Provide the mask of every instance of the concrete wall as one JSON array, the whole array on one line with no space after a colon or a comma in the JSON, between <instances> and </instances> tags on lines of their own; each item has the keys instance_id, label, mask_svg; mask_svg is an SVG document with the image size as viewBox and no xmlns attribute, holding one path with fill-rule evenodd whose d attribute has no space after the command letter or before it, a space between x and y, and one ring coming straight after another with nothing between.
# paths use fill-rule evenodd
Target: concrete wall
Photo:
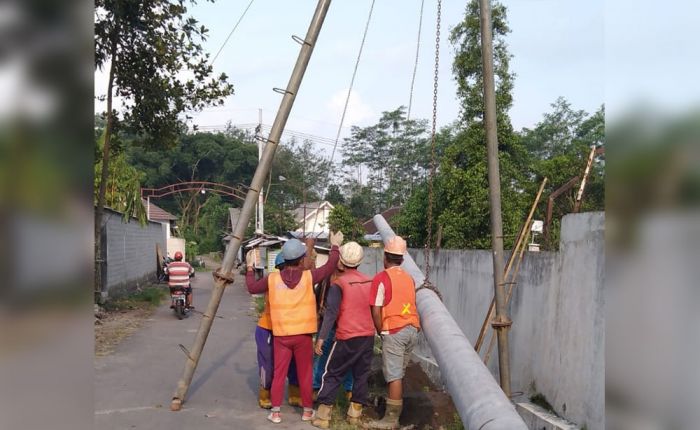
<instances>
[{"instance_id":1,"label":"concrete wall","mask_svg":"<svg viewBox=\"0 0 700 430\"><path fill-rule=\"evenodd\" d=\"M156 279L157 262L156 245L160 246L161 250L166 250L166 235L161 223L150 221L145 226L141 226L136 220L132 219L127 223L123 222L122 213L105 209L105 224L103 238L106 250L106 292L111 296Z\"/></svg>"},{"instance_id":2,"label":"concrete wall","mask_svg":"<svg viewBox=\"0 0 700 430\"><path fill-rule=\"evenodd\" d=\"M513 392L524 392L523 396L514 398L517 402L524 400L535 392L543 394L559 415L591 430L604 428L604 305L603 289L604 269L604 213L585 213L566 215L562 221L560 252L527 252L522 263L510 309L513 324L510 336L511 366L511 383ZM440 250L431 259L431 280L441 290L446 306L471 343L475 343L488 306L493 296L492 260L490 250ZM365 261L360 269L367 273L374 273L382 268L382 250L367 248ZM427 369L435 366L427 341L423 339L415 352ZM495 348L488 366L498 381L498 356ZM424 255L422 250L409 250L419 267L423 267ZM482 351L482 357L490 338L490 334ZM439 372L428 372L439 376Z\"/></svg>"}]
</instances>

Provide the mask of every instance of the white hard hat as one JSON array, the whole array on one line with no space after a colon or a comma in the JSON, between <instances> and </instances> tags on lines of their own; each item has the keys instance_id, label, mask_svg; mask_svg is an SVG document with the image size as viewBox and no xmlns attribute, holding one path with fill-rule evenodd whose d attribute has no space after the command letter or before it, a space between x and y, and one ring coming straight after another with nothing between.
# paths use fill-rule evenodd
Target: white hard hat
<instances>
[{"instance_id":1,"label":"white hard hat","mask_svg":"<svg viewBox=\"0 0 700 430\"><path fill-rule=\"evenodd\" d=\"M340 260L342 264L348 267L355 267L359 266L363 258L363 248L356 242L352 241L345 244L340 247Z\"/></svg>"}]
</instances>

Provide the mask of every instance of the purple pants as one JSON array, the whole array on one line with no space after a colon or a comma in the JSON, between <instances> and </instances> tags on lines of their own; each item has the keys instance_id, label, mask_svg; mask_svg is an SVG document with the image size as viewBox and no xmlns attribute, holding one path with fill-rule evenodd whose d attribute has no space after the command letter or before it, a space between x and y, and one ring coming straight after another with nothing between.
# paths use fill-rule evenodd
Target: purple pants
<instances>
[{"instance_id":1,"label":"purple pants","mask_svg":"<svg viewBox=\"0 0 700 430\"><path fill-rule=\"evenodd\" d=\"M260 386L265 389L269 390L272 384L274 363L273 344L273 336L271 331L256 325L255 337L257 348L257 356L260 380ZM292 358L289 368L287 376L290 385L298 385L298 381L295 362Z\"/></svg>"}]
</instances>

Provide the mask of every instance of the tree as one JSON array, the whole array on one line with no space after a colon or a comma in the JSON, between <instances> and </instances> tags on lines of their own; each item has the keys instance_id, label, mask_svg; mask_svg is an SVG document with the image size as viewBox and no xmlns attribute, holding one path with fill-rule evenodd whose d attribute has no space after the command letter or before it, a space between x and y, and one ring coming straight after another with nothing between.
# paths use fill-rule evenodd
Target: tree
<instances>
[{"instance_id":1,"label":"tree","mask_svg":"<svg viewBox=\"0 0 700 430\"><path fill-rule=\"evenodd\" d=\"M490 231L488 191L486 142L484 126L483 76L480 39L479 1L473 0L468 3L464 19L451 31L450 40L456 48L453 70L458 86L458 95L461 100L461 113L462 123L447 148L440 167L439 183L445 194L444 209L438 212L438 222L433 225L443 225L443 239L446 247L468 247L485 248L490 246ZM513 74L509 69L510 55L504 38L510 31L507 24L506 8L496 1L492 7L492 22L494 46L494 69L496 77L496 95L498 142L501 181L503 226L505 235L516 233L521 222L524 204L523 185L523 164L525 153L512 127L508 113L512 103Z\"/></svg>"},{"instance_id":2,"label":"tree","mask_svg":"<svg viewBox=\"0 0 700 430\"><path fill-rule=\"evenodd\" d=\"M104 205L123 213L124 220L128 221L130 217L135 217L144 226L147 221L147 214L140 195L141 183L145 174L129 164L124 153L120 153L115 156L109 166L109 170L108 181L105 188ZM95 179L99 178L99 173L102 169L102 159L95 164ZM97 203L98 199L97 187L94 187L94 202ZM101 149L104 136L100 137L97 147Z\"/></svg>"},{"instance_id":3,"label":"tree","mask_svg":"<svg viewBox=\"0 0 700 430\"><path fill-rule=\"evenodd\" d=\"M295 230L297 225L292 214L272 201L265 204L265 229L267 233L282 236L291 231Z\"/></svg>"},{"instance_id":4,"label":"tree","mask_svg":"<svg viewBox=\"0 0 700 430\"><path fill-rule=\"evenodd\" d=\"M342 205L336 205L331 211L328 218L329 226L331 231L343 231L345 242L350 241L355 241L361 244L366 244L364 237L364 229L358 220L355 218L347 207Z\"/></svg>"},{"instance_id":5,"label":"tree","mask_svg":"<svg viewBox=\"0 0 700 430\"><path fill-rule=\"evenodd\" d=\"M208 54L204 53L201 43L206 37L207 29L187 14L186 0L95 0L95 68L101 70L108 66L104 142L95 221L95 256L101 253L101 227L111 152L112 133L123 127L149 144L166 146L174 143L182 128L181 113L202 108L213 103L222 103L222 99L232 93L233 89L224 74L214 78ZM121 99L123 107L120 116L113 107L115 92ZM101 282L99 264L95 268L95 282L98 289Z\"/></svg>"},{"instance_id":6,"label":"tree","mask_svg":"<svg viewBox=\"0 0 700 430\"><path fill-rule=\"evenodd\" d=\"M343 155L345 165L358 168L367 172L367 184L374 195L378 211L403 204L417 184L425 178L429 165L429 150L427 134L427 120L407 120L405 114L405 107L401 106L393 111L383 112L378 124L363 128L352 126L351 136L345 140Z\"/></svg>"},{"instance_id":7,"label":"tree","mask_svg":"<svg viewBox=\"0 0 700 430\"><path fill-rule=\"evenodd\" d=\"M527 188L532 194L544 176L550 180L545 190L545 196L557 189L576 176L582 177L592 145L599 146L604 143L605 133L604 106L592 114L579 110L574 110L566 99L560 97L551 105L552 111L544 114L544 118L532 129L521 130L522 141L530 157L528 164L531 168L530 175L533 179ZM604 164L599 160L593 164L586 185L582 211L603 210L605 206L604 179ZM559 220L563 215L572 211L578 187L576 186L557 199L553 208L553 214L548 247L557 247L559 235ZM537 213L538 219L544 219L545 213L543 205Z\"/></svg>"},{"instance_id":8,"label":"tree","mask_svg":"<svg viewBox=\"0 0 700 430\"><path fill-rule=\"evenodd\" d=\"M345 204L345 198L341 192L340 187L336 184L331 184L325 194L324 199L334 205Z\"/></svg>"}]
</instances>

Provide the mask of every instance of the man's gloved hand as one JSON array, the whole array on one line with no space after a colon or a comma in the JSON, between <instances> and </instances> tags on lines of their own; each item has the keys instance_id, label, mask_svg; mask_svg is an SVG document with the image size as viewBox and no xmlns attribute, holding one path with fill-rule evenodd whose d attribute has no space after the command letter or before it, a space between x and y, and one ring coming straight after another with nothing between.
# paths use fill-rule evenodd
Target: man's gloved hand
<instances>
[{"instance_id":1,"label":"man's gloved hand","mask_svg":"<svg viewBox=\"0 0 700 430\"><path fill-rule=\"evenodd\" d=\"M246 265L247 269L252 269L254 268L255 260L255 249L252 249L247 252L246 257Z\"/></svg>"},{"instance_id":2,"label":"man's gloved hand","mask_svg":"<svg viewBox=\"0 0 700 430\"><path fill-rule=\"evenodd\" d=\"M333 233L330 234L329 240L332 246L335 245L335 246L339 246L342 244L344 237L343 233L340 231Z\"/></svg>"}]
</instances>

